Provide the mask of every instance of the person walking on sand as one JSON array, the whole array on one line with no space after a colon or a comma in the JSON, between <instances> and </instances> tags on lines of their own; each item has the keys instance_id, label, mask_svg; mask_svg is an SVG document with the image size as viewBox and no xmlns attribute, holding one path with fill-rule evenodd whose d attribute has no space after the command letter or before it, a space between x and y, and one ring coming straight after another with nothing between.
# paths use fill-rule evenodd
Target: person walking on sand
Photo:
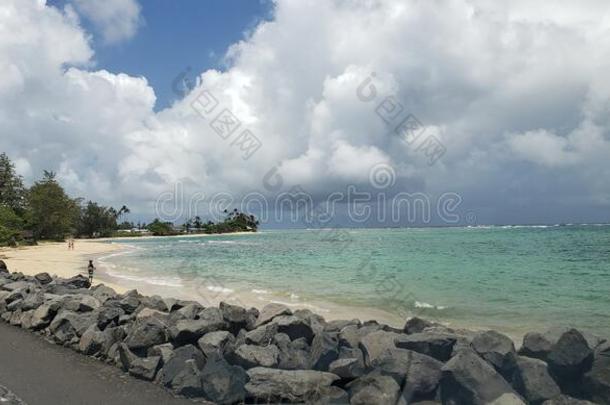
<instances>
[{"instance_id":1,"label":"person walking on sand","mask_svg":"<svg viewBox=\"0 0 610 405\"><path fill-rule=\"evenodd\" d=\"M95 266L93 265L93 261L91 260L89 260L88 270L89 282L92 283L93 279L93 275L95 270Z\"/></svg>"}]
</instances>

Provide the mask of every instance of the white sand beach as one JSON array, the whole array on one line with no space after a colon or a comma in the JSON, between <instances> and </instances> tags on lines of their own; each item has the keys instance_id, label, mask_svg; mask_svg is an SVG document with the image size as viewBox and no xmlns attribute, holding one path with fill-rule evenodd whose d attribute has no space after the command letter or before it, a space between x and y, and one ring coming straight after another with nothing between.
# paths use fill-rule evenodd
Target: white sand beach
<instances>
[{"instance_id":1,"label":"white sand beach","mask_svg":"<svg viewBox=\"0 0 610 405\"><path fill-rule=\"evenodd\" d=\"M15 248L0 248L0 257L7 265L11 272L20 272L27 275L33 275L44 272L61 277L68 278L80 274L86 275L88 260L94 260L100 256L114 252L123 248L119 245L97 241L83 240L76 240L74 250L68 250L67 243L55 242L42 243L36 246L30 246ZM99 279L94 277L94 284L102 283L114 289L118 292L125 292L125 288L117 284Z\"/></svg>"}]
</instances>

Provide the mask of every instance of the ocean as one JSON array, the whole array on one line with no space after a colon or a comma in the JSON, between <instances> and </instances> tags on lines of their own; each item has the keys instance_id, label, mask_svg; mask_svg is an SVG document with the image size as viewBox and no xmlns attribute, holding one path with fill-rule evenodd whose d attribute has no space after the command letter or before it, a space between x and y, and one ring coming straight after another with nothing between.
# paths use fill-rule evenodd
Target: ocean
<instances>
[{"instance_id":1,"label":"ocean","mask_svg":"<svg viewBox=\"0 0 610 405\"><path fill-rule=\"evenodd\" d=\"M203 301L226 297L254 297L263 303L273 301L312 308L323 313L341 307L357 318L376 311L400 322L410 316L416 315L457 327L493 328L515 336L528 331L541 331L552 326L571 326L590 330L600 335L610 335L610 225L570 225L565 226L504 226L449 228L292 230L266 230L250 235L229 235L118 240L113 242L125 245L127 250L102 259L110 276L144 286L156 286L158 291L171 293L186 288L196 291Z\"/></svg>"}]
</instances>

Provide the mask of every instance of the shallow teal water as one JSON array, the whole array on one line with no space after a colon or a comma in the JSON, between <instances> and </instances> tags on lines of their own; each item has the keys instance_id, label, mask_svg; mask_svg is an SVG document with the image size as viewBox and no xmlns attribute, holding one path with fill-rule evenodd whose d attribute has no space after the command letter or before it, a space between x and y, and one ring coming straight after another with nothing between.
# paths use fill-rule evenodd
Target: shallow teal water
<instances>
[{"instance_id":1,"label":"shallow teal water","mask_svg":"<svg viewBox=\"0 0 610 405\"><path fill-rule=\"evenodd\" d=\"M552 227L521 227L311 230L264 231L254 235L234 235L194 238L164 238L124 241L138 249L110 259L116 266L115 271L170 285L193 279L203 280L211 291L222 289L277 293L307 301L321 300L356 307L382 309L404 317L415 314L457 325L488 327L514 331L520 331L562 325L586 328L610 336L610 226L556 226Z\"/></svg>"}]
</instances>

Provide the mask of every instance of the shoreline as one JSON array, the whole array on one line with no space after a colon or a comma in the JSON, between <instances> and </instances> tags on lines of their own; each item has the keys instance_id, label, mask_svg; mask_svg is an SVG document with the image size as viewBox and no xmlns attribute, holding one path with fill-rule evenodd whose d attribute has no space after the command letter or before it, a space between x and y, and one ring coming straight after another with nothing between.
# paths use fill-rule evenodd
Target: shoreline
<instances>
[{"instance_id":1,"label":"shoreline","mask_svg":"<svg viewBox=\"0 0 610 405\"><path fill-rule=\"evenodd\" d=\"M113 243L118 240L127 242L130 238L115 238L91 239L76 240L75 250L69 251L65 242L46 242L39 245L14 248L0 248L0 259L4 260L10 270L32 276L44 272L64 278L68 278L79 274L86 275L86 266L89 259L93 260L96 267L93 285L103 284L120 293L135 289L141 294L196 301L207 306L217 306L223 301L237 305L259 308L272 303L285 305L293 310L306 309L319 313L329 321L343 319L358 319L363 322L374 319L400 329L404 320L399 316L380 309L347 306L325 301L294 301L289 297L280 296L271 292L266 294L244 291L236 291L224 287L216 288L198 283L196 279L190 280L181 278L181 283L175 285L159 284L124 272L119 276L112 274L112 263L106 260L115 255L128 254L131 250L129 244ZM238 235L247 235L251 232L224 234L182 235L167 236L167 238ZM132 238L137 240L144 238L166 238L156 236ZM187 284L194 281L194 285Z\"/></svg>"},{"instance_id":2,"label":"shoreline","mask_svg":"<svg viewBox=\"0 0 610 405\"><path fill-rule=\"evenodd\" d=\"M93 259L96 267L93 285L104 284L121 294L134 289L142 294L196 301L206 306L217 306L223 301L232 304L247 307L261 308L268 304L280 304L285 305L293 310L304 309L318 313L330 321L344 319L357 319L363 322L376 320L396 328L402 328L405 317L380 308L345 304L319 299L304 299L283 294L253 286L244 289L231 285L206 285L206 281L216 281L203 278L188 278L176 273L175 283L135 274L128 270L115 267L110 258L117 255L128 254L136 248L129 245L129 241L145 238L167 238L220 236L235 235L251 235L251 231L238 233L157 236L130 238L76 239L76 250L69 251L65 242L46 242L39 245L16 248L0 248L0 259L4 260L10 269L31 276L44 272L64 278L68 278L78 274L87 275L86 266L89 259ZM507 335L516 343L520 342L524 335L534 325L488 325L461 321L436 319L437 322L447 327L477 331L492 329L497 330ZM414 312L407 315L430 317Z\"/></svg>"}]
</instances>

